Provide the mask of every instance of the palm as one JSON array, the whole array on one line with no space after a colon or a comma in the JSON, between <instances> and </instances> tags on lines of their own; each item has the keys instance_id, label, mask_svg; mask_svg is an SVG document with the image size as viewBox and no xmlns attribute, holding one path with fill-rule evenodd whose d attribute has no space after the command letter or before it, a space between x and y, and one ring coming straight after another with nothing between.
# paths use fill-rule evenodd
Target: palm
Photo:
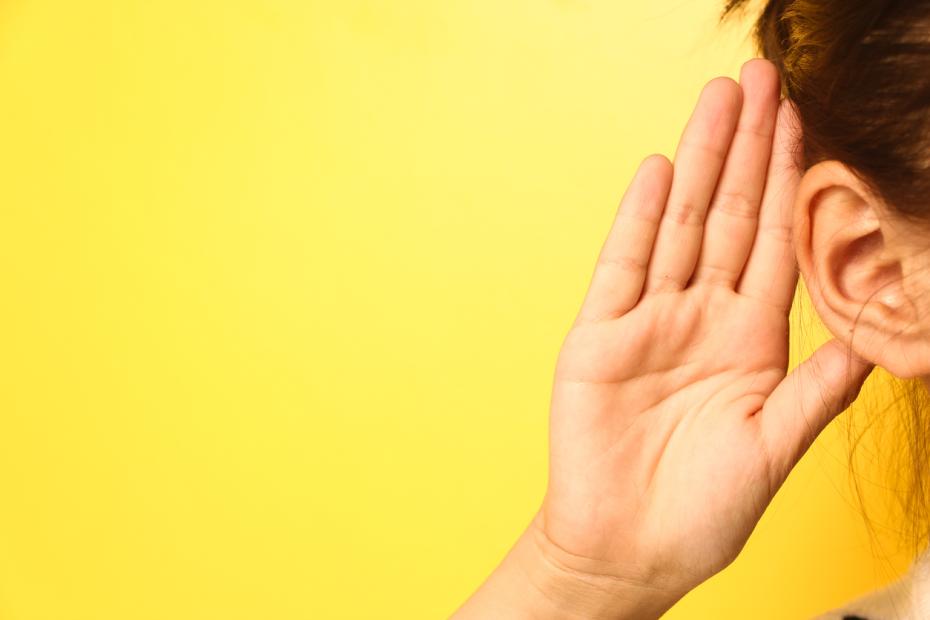
<instances>
[{"instance_id":1,"label":"palm","mask_svg":"<svg viewBox=\"0 0 930 620\"><path fill-rule=\"evenodd\" d=\"M785 375L787 359L786 319L784 313L720 287L704 286L653 297L626 315L613 321L578 326L569 334L561 353L553 400L553 433L583 437L553 455L553 490L564 484L564 492L607 507L595 529L609 531L620 555L634 542L615 538L634 519L693 544L713 540L715 546L696 555L719 569L729 559L719 556L719 536L746 537L771 497L769 464L759 440L757 424L747 424ZM593 525L574 522L589 517L572 510L566 515L550 515L551 521L562 522L568 531L585 531ZM706 484L692 484L699 481L713 481L720 490L734 494L714 504L706 503ZM587 465L588 473L580 486L571 469ZM734 524L733 505L738 505L745 514ZM646 498L630 502L629 489ZM603 365L590 366L590 359L608 360ZM755 497L737 497L748 489ZM683 514L688 516L687 523L676 522ZM719 535L708 531L722 525Z\"/></svg>"},{"instance_id":2,"label":"palm","mask_svg":"<svg viewBox=\"0 0 930 620\"><path fill-rule=\"evenodd\" d=\"M542 515L546 536L571 557L594 562L609 573L613 564L642 567L643 573L675 570L685 588L699 583L734 560L778 487L820 429L844 405L845 393L822 393L831 386L815 381L811 363L786 381L788 318L797 278L789 234L792 191L797 178L785 152L771 147L785 144L789 110L783 107L776 132L777 80L762 64L747 64L745 105L721 80L708 85L683 137L673 172L665 158L647 158L628 190L602 253L584 304L560 351L552 398L550 480ZM832 345L818 352L831 369L839 368L840 349Z\"/></svg>"}]
</instances>

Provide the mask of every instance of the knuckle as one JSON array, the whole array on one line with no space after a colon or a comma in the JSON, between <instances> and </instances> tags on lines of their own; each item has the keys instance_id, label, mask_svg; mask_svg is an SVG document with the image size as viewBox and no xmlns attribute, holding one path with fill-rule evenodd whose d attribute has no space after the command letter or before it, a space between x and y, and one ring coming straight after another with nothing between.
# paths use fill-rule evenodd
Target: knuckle
<instances>
[{"instance_id":1,"label":"knuckle","mask_svg":"<svg viewBox=\"0 0 930 620\"><path fill-rule=\"evenodd\" d=\"M717 145L709 144L697 140L684 138L679 142L679 149L686 150L698 151L701 157L708 158L714 162L722 165L726 158L727 153L726 149Z\"/></svg>"},{"instance_id":2,"label":"knuckle","mask_svg":"<svg viewBox=\"0 0 930 620\"><path fill-rule=\"evenodd\" d=\"M756 219L758 212L756 202L743 193L735 191L725 191L719 193L712 208L732 216L744 219Z\"/></svg>"},{"instance_id":3,"label":"knuckle","mask_svg":"<svg viewBox=\"0 0 930 620\"><path fill-rule=\"evenodd\" d=\"M628 207L622 205L617 215L617 219L626 221L632 223L644 223L653 225L661 219L661 212L654 209L650 209L647 205L635 205Z\"/></svg>"},{"instance_id":4,"label":"knuckle","mask_svg":"<svg viewBox=\"0 0 930 620\"><path fill-rule=\"evenodd\" d=\"M762 120L757 119L755 122L747 122L739 126L736 131L737 134L743 134L771 142L773 135L773 130Z\"/></svg>"},{"instance_id":5,"label":"knuckle","mask_svg":"<svg viewBox=\"0 0 930 620\"><path fill-rule=\"evenodd\" d=\"M673 292L681 290L682 286L669 275L665 275L661 277L653 278L647 287L650 292L655 293Z\"/></svg>"},{"instance_id":6,"label":"knuckle","mask_svg":"<svg viewBox=\"0 0 930 620\"><path fill-rule=\"evenodd\" d=\"M731 283L735 278L733 272L728 268L708 263L700 265L696 271L694 280L712 284Z\"/></svg>"},{"instance_id":7,"label":"knuckle","mask_svg":"<svg viewBox=\"0 0 930 620\"><path fill-rule=\"evenodd\" d=\"M599 258L597 265L615 268L625 272L639 272L644 270L648 267L646 261L631 256L623 255L605 256Z\"/></svg>"},{"instance_id":8,"label":"knuckle","mask_svg":"<svg viewBox=\"0 0 930 620\"><path fill-rule=\"evenodd\" d=\"M704 216L703 210L695 203L691 201L683 200L669 203L666 209L665 217L676 224L686 226L695 226L703 224Z\"/></svg>"},{"instance_id":9,"label":"knuckle","mask_svg":"<svg viewBox=\"0 0 930 620\"><path fill-rule=\"evenodd\" d=\"M792 240L792 228L788 225L783 225L770 224L766 225L760 226L759 232L776 240L783 243L790 243Z\"/></svg>"}]
</instances>

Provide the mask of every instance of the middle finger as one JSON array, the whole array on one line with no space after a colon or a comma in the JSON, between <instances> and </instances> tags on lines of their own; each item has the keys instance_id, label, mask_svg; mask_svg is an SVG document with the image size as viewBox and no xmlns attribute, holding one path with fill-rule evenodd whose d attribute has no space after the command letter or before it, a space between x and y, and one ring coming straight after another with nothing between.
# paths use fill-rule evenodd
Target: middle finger
<instances>
[{"instance_id":1,"label":"middle finger","mask_svg":"<svg viewBox=\"0 0 930 620\"><path fill-rule=\"evenodd\" d=\"M645 289L646 294L683 289L693 272L701 246L705 215L733 137L742 103L742 91L735 81L727 77L717 77L708 82L703 89L696 106L686 126L675 154L672 186L648 270Z\"/></svg>"},{"instance_id":2,"label":"middle finger","mask_svg":"<svg viewBox=\"0 0 930 620\"><path fill-rule=\"evenodd\" d=\"M779 102L780 84L777 68L771 61L759 58L748 61L742 67L740 78L744 101L737 129L706 218L703 243L692 283L705 282L733 287L739 278L750 252L755 237Z\"/></svg>"}]
</instances>

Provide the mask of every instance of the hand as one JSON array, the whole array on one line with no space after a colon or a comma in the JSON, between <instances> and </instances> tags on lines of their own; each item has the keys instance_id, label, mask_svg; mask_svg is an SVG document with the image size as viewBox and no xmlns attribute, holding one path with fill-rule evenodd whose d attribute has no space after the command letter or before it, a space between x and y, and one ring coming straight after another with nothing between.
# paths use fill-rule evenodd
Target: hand
<instances>
[{"instance_id":1,"label":"hand","mask_svg":"<svg viewBox=\"0 0 930 620\"><path fill-rule=\"evenodd\" d=\"M796 290L797 268L791 237L792 206L800 175L788 151L798 129L792 105L780 101L777 69L768 60L754 59L743 65L739 83L720 77L707 83L677 147L674 166L661 155L644 160L624 196L600 256L578 318L565 339L556 368L551 408L549 485L534 526L544 555L551 564L590 583L628 583L679 597L732 562L788 474L826 424L854 399L872 366L852 356L836 341L828 342L788 377L788 313Z\"/></svg>"},{"instance_id":2,"label":"hand","mask_svg":"<svg viewBox=\"0 0 930 620\"><path fill-rule=\"evenodd\" d=\"M854 399L872 368L834 340L825 344L788 376L788 316L799 276L791 238L793 204L800 174L789 152L799 130L792 105L779 99L779 78L774 64L757 58L743 65L739 84L725 77L707 83L680 140L673 165L661 155L645 159L628 187L601 253L579 315L564 341L556 368L550 415L550 473L546 496L536 517L495 572L456 614L455 618L657 618L688 591L733 562L779 487L821 430Z\"/></svg>"}]
</instances>

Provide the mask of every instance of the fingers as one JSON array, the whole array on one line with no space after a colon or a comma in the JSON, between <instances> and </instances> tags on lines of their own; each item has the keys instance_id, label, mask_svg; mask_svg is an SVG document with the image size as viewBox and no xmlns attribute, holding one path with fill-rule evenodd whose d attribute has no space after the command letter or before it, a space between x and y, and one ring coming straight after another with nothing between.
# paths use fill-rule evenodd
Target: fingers
<instances>
[{"instance_id":1,"label":"fingers","mask_svg":"<svg viewBox=\"0 0 930 620\"><path fill-rule=\"evenodd\" d=\"M765 59L753 59L743 65L740 77L743 99L738 125L718 184L707 214L701 251L696 269L691 281L695 283L710 283L734 287L744 268L755 238L768 165L770 157L779 101L780 83L778 72L774 64Z\"/></svg>"},{"instance_id":2,"label":"fingers","mask_svg":"<svg viewBox=\"0 0 930 620\"><path fill-rule=\"evenodd\" d=\"M761 436L779 483L784 481L790 471L829 422L848 407L857 396L864 382L874 366L849 353L848 348L834 338L822 346L779 384L769 397L760 413Z\"/></svg>"},{"instance_id":3,"label":"fingers","mask_svg":"<svg viewBox=\"0 0 930 620\"><path fill-rule=\"evenodd\" d=\"M794 158L794 151L799 142L800 134L796 110L786 98L779 106L771 158L768 169L764 195L760 211L758 231L748 260L736 288L738 293L771 304L787 313L790 309L798 280L797 262L792 239L792 223L794 200L800 180L800 171Z\"/></svg>"},{"instance_id":4,"label":"fingers","mask_svg":"<svg viewBox=\"0 0 930 620\"><path fill-rule=\"evenodd\" d=\"M672 165L667 158L661 155L651 155L641 163L621 201L616 217L602 249L586 296L578 317L578 321L593 321L618 317L634 306L641 296L647 266L672 181Z\"/></svg>"},{"instance_id":5,"label":"fingers","mask_svg":"<svg viewBox=\"0 0 930 620\"><path fill-rule=\"evenodd\" d=\"M707 82L681 137L675 157L674 173L668 159L657 155L644 160L629 187L601 252L577 321L592 321L619 317L633 307L644 294L683 289L690 282L713 282L739 287L739 292L781 307L790 304L798 277L790 236L793 197L800 178L789 150L797 130L786 104L778 105L779 80L776 68L767 60L755 59L743 64L740 85L725 76Z\"/></svg>"},{"instance_id":6,"label":"fingers","mask_svg":"<svg viewBox=\"0 0 930 620\"><path fill-rule=\"evenodd\" d=\"M715 188L735 131L742 103L742 95L739 85L728 77L717 77L706 84L683 133L675 155L673 180L664 216L660 224L652 259L647 272L646 293L683 289L693 273L702 242L705 215Z\"/></svg>"}]
</instances>

